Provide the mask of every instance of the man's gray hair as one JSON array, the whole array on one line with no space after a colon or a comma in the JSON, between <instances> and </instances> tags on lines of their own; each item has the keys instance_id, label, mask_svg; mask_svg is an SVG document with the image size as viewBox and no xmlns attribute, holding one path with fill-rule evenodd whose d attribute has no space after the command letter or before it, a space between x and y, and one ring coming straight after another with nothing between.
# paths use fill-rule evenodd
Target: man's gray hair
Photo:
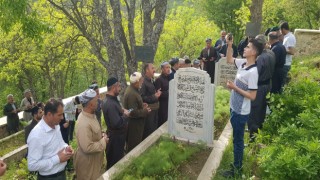
<instances>
[{"instance_id":1,"label":"man's gray hair","mask_svg":"<svg viewBox=\"0 0 320 180\"><path fill-rule=\"evenodd\" d=\"M267 42L266 37L265 35L261 34L257 35L255 38L257 41L265 46Z\"/></svg>"},{"instance_id":2,"label":"man's gray hair","mask_svg":"<svg viewBox=\"0 0 320 180\"><path fill-rule=\"evenodd\" d=\"M12 97L14 96L12 94L8 94L7 97L7 98Z\"/></svg>"}]
</instances>

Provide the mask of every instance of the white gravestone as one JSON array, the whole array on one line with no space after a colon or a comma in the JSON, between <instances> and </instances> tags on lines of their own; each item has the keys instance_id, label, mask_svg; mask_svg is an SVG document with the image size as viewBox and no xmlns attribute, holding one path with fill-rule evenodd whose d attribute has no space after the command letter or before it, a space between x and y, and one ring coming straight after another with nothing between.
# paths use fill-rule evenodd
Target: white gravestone
<instances>
[{"instance_id":1,"label":"white gravestone","mask_svg":"<svg viewBox=\"0 0 320 180\"><path fill-rule=\"evenodd\" d=\"M169 86L169 99L168 122L169 134L178 138L189 140L195 142L200 140L205 142L210 145L214 144L213 143L213 133L214 95L214 86L211 82L209 74L205 71L193 68L182 68L177 71L174 76L174 79L170 81Z\"/></svg>"},{"instance_id":2,"label":"white gravestone","mask_svg":"<svg viewBox=\"0 0 320 180\"><path fill-rule=\"evenodd\" d=\"M219 62L216 63L215 68L215 79L214 81L216 86L222 86L226 88L227 88L226 83L227 85L227 80L234 81L235 77L237 73L237 69L234 64L228 64L226 58L224 57L220 59Z\"/></svg>"}]
</instances>

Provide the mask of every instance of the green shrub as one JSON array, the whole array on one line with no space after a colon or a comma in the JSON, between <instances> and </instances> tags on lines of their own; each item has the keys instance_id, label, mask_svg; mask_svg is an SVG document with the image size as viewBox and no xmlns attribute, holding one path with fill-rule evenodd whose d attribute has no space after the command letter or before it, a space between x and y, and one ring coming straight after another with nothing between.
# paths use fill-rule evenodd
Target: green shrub
<instances>
[{"instance_id":1,"label":"green shrub","mask_svg":"<svg viewBox=\"0 0 320 180\"><path fill-rule=\"evenodd\" d=\"M270 98L270 108L272 112L268 117L257 139L258 143L263 143L267 145L258 152L258 164L260 168L261 176L264 179L319 179L320 175L320 124L320 88L319 79L320 75L318 67L320 60L316 58L311 61L302 64L298 64L292 69L291 76L291 82L286 86L283 95L272 95Z\"/></svg>"},{"instance_id":2,"label":"green shrub","mask_svg":"<svg viewBox=\"0 0 320 180\"><path fill-rule=\"evenodd\" d=\"M218 86L215 91L215 98L214 117L214 124L215 130L214 128L215 134L215 136L213 137L217 138L223 130L229 119L230 115L230 108L229 104L230 96L230 91L221 86Z\"/></svg>"}]
</instances>

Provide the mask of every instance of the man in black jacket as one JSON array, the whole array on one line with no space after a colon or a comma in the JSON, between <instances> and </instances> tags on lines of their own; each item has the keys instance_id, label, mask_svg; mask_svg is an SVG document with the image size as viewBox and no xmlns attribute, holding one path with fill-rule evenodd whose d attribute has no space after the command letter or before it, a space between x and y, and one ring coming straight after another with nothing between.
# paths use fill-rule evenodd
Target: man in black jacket
<instances>
[{"instance_id":1,"label":"man in black jacket","mask_svg":"<svg viewBox=\"0 0 320 180\"><path fill-rule=\"evenodd\" d=\"M250 132L250 142L253 142L255 139L255 133L258 133L258 129L261 129L265 119L266 114L267 102L266 96L270 92L271 86L271 81L274 70L275 64L275 57L274 53L270 50L265 48L263 51L257 58L256 61L259 77L258 80L258 88L255 100L251 102L251 109L248 122L248 128ZM255 38L258 42L263 44L266 48L266 39L264 35L257 35Z\"/></svg>"},{"instance_id":2,"label":"man in black jacket","mask_svg":"<svg viewBox=\"0 0 320 180\"><path fill-rule=\"evenodd\" d=\"M169 62L171 66L171 72L169 76L169 81L173 79L174 79L174 75L179 68L179 59L177 58L172 58Z\"/></svg>"},{"instance_id":3,"label":"man in black jacket","mask_svg":"<svg viewBox=\"0 0 320 180\"><path fill-rule=\"evenodd\" d=\"M32 121L29 125L25 127L25 141L27 144L27 140L29 135L31 131L37 124L41 119L43 115L43 113L42 109L37 106L35 106L34 108L33 106L31 113L33 117Z\"/></svg>"},{"instance_id":4,"label":"man in black jacket","mask_svg":"<svg viewBox=\"0 0 320 180\"><path fill-rule=\"evenodd\" d=\"M212 41L209 37L207 40L206 38L206 47L202 49L202 50L198 59L202 61L204 66L203 65L203 70L207 71L211 78L211 83L214 83L215 67L215 63L218 59L218 55L217 50L213 47L212 46Z\"/></svg>"},{"instance_id":5,"label":"man in black jacket","mask_svg":"<svg viewBox=\"0 0 320 180\"><path fill-rule=\"evenodd\" d=\"M7 97L7 103L4 107L3 110L3 114L7 116L7 128L9 135L14 133L18 132L19 124L19 118L18 114L20 111L20 110L17 105L14 101L14 98L12 94L9 94Z\"/></svg>"},{"instance_id":6,"label":"man in black jacket","mask_svg":"<svg viewBox=\"0 0 320 180\"><path fill-rule=\"evenodd\" d=\"M107 82L108 91L104 100L102 104L102 109L106 125L108 130L107 133L109 137L109 141L106 148L107 170L119 161L124 155L124 149L126 137L128 121L127 118L130 113L128 110L122 108L117 98L121 90L120 84L116 78L110 77Z\"/></svg>"},{"instance_id":7,"label":"man in black jacket","mask_svg":"<svg viewBox=\"0 0 320 180\"><path fill-rule=\"evenodd\" d=\"M143 102L148 104L148 106L151 110L146 117L144 129L143 138L144 139L157 129L158 125L158 115L159 103L158 98L160 97L161 93L161 89L156 89L154 83L154 79L153 81L155 70L154 65L150 63L146 63L148 64L145 64L143 69L144 73L144 80L140 90L141 95Z\"/></svg>"},{"instance_id":8,"label":"man in black jacket","mask_svg":"<svg viewBox=\"0 0 320 180\"><path fill-rule=\"evenodd\" d=\"M272 87L270 92L273 93L279 93L281 92L281 88L283 83L283 79L282 75L283 67L285 63L286 59L286 50L284 45L279 40L279 36L277 32L275 31L268 33L269 43L271 46L271 50L274 52L276 61L275 68L272 78Z\"/></svg>"},{"instance_id":9,"label":"man in black jacket","mask_svg":"<svg viewBox=\"0 0 320 180\"><path fill-rule=\"evenodd\" d=\"M169 90L169 80L170 70L170 66L168 62L163 62L161 65L161 75L156 79L155 83L155 87L158 91L159 88L161 90L161 94L159 98L159 103L158 122L158 127L162 126L161 125L167 121L168 117L168 108Z\"/></svg>"}]
</instances>

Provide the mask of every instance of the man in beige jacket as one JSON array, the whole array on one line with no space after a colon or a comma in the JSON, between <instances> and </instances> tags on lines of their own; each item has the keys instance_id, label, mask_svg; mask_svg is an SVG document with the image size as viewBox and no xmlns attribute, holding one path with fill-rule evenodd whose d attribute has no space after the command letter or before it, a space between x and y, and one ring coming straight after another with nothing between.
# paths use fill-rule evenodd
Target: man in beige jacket
<instances>
[{"instance_id":1,"label":"man in beige jacket","mask_svg":"<svg viewBox=\"0 0 320 180\"><path fill-rule=\"evenodd\" d=\"M76 126L76 138L78 146L74 158L74 162L77 180L95 180L102 174L100 174L103 164L104 156L104 152L106 148L106 145L109 140L105 134L101 132L101 128L96 118L95 111L97 107L97 103L98 99L97 93L92 89L88 89L79 96L80 102L83 106L83 110L79 116Z\"/></svg>"}]
</instances>

